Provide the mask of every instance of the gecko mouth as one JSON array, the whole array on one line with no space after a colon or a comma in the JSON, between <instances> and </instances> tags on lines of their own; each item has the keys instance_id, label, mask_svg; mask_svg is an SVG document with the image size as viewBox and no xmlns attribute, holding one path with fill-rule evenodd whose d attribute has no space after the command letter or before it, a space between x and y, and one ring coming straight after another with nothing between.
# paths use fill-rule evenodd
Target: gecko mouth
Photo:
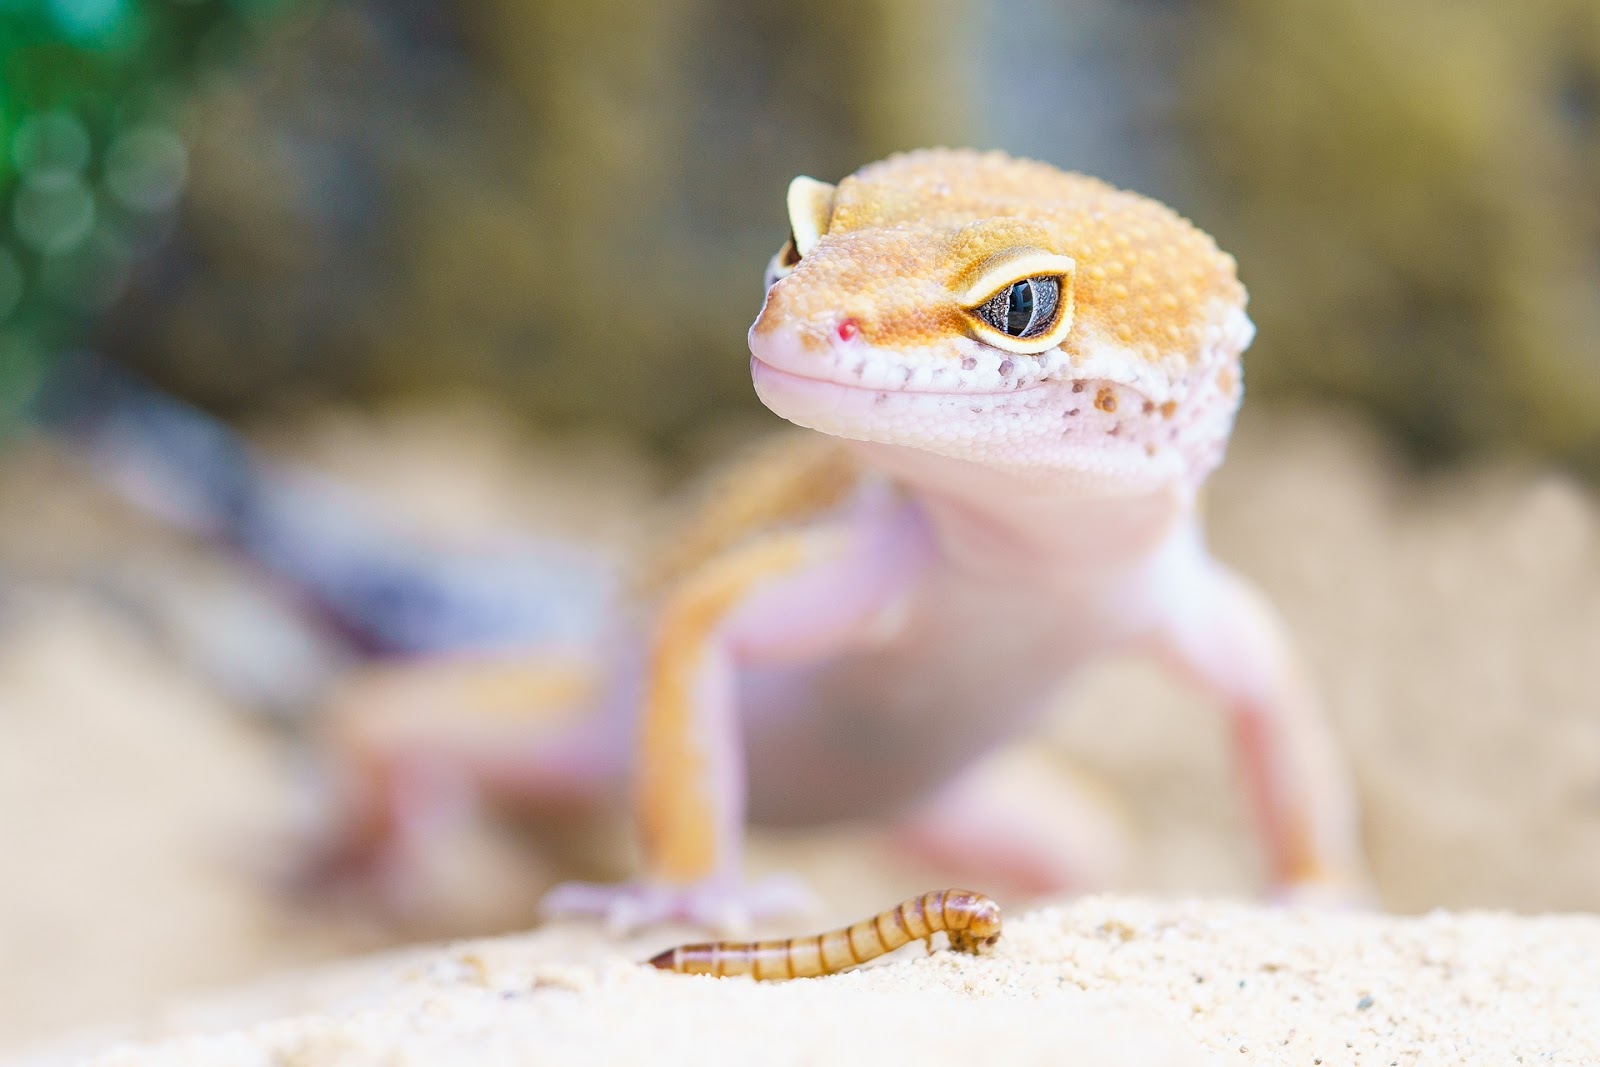
<instances>
[{"instance_id":1,"label":"gecko mouth","mask_svg":"<svg viewBox=\"0 0 1600 1067\"><path fill-rule=\"evenodd\" d=\"M751 375L757 395L770 410L794 423L845 437L876 440L924 440L930 434L992 439L1024 433L1045 434L1063 442L1101 434L1113 437L1123 433L1120 422L1156 411L1149 396L1136 387L1101 374L1075 374L1071 358L1059 348L1034 356L1012 356L987 346L967 345L951 351L891 351L864 344L809 345L797 331L751 329Z\"/></svg>"},{"instance_id":2,"label":"gecko mouth","mask_svg":"<svg viewBox=\"0 0 1600 1067\"><path fill-rule=\"evenodd\" d=\"M1051 386L1074 397L1063 413L1112 415L1131 404L1132 410L1148 414L1154 406L1147 395L1132 386L1107 378L1077 378L1043 379L1005 389L983 388L930 389L893 386L882 388L801 373L778 367L752 354L750 362L752 380L759 397L774 410L789 417L787 410L797 404L806 409L822 408L840 413L897 404L928 405L965 404L974 414L995 404L1032 404Z\"/></svg>"},{"instance_id":3,"label":"gecko mouth","mask_svg":"<svg viewBox=\"0 0 1600 1067\"><path fill-rule=\"evenodd\" d=\"M869 387L782 369L754 356L750 366L756 395L769 410L792 423L844 439L891 448L878 459L912 478L926 454L1034 478L1047 473L1086 492L1120 494L1130 488L1182 475L1186 454L1179 439L1185 423L1172 402L1156 404L1135 388L1103 377L1048 379L1003 391L981 388L964 391Z\"/></svg>"},{"instance_id":4,"label":"gecko mouth","mask_svg":"<svg viewBox=\"0 0 1600 1067\"><path fill-rule=\"evenodd\" d=\"M898 385L873 385L860 381L842 381L836 378L804 374L776 366L752 354L750 362L752 375L759 387L763 379L776 383L786 383L802 387L823 387L870 394L892 394L937 397L963 397L1008 396L1032 391L1051 384L1052 379L1042 379L1005 388L934 388L906 383Z\"/></svg>"},{"instance_id":5,"label":"gecko mouth","mask_svg":"<svg viewBox=\"0 0 1600 1067\"><path fill-rule=\"evenodd\" d=\"M1071 376L1071 359L1059 348L1034 355L1015 355L962 339L927 347L883 348L859 338L841 342L792 326L762 328L765 311L749 332L749 349L755 360L769 370L798 378L871 393L971 396L1016 394L1049 382L1059 382Z\"/></svg>"}]
</instances>

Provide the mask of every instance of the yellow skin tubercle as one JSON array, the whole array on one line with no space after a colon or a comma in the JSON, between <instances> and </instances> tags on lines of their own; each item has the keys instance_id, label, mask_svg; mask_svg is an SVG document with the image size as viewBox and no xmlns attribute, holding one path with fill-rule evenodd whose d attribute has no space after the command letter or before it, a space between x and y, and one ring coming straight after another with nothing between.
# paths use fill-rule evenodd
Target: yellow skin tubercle
<instances>
[{"instance_id":1,"label":"yellow skin tubercle","mask_svg":"<svg viewBox=\"0 0 1600 1067\"><path fill-rule=\"evenodd\" d=\"M816 325L842 310L855 320L868 343L902 350L923 349L960 358L949 342L972 335L975 325L966 308L1013 279L1027 275L1047 256L1072 263L1073 314L1060 346L1074 364L1092 357L1095 345L1112 341L1140 360L1163 367L1191 362L1214 304L1242 308L1246 297L1232 259L1201 231L1160 203L1112 187L1097 179L995 154L931 151L903 155L864 168L833 187L809 181L810 196L789 204L807 213L792 220L796 234L818 234L792 271L803 281L770 294L777 311L768 321L790 320ZM829 340L817 330L807 338L821 345Z\"/></svg>"},{"instance_id":2,"label":"yellow skin tubercle","mask_svg":"<svg viewBox=\"0 0 1600 1067\"><path fill-rule=\"evenodd\" d=\"M767 302L750 333L756 391L779 415L838 437L917 449L1103 495L1124 495L1163 483L1193 488L1219 463L1240 397L1239 356L1253 334L1233 260L1199 229L1155 201L1050 166L989 153L938 150L909 153L867 167L834 186L798 178L789 198L792 239L769 265ZM1010 335L985 315L1018 282L1049 285L1052 312L1023 335ZM807 382L853 388L846 395Z\"/></svg>"}]
</instances>

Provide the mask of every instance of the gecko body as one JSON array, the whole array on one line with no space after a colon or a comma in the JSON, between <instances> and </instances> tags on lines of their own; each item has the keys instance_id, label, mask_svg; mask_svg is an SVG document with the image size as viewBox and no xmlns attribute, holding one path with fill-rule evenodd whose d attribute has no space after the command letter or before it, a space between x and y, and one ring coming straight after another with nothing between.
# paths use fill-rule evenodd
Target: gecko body
<instances>
[{"instance_id":1,"label":"gecko body","mask_svg":"<svg viewBox=\"0 0 1600 1067\"><path fill-rule=\"evenodd\" d=\"M1282 888L1361 885L1353 806L1324 723L1276 618L1258 594L1207 554L1195 510L1200 484L1221 461L1241 394L1240 356L1253 335L1233 261L1203 233L1159 203L1082 176L995 153L933 150L894 156L833 184L797 178L786 197L792 237L769 264L765 302L749 333L753 386L770 410L814 434L770 449L656 569L644 622L623 640L632 670L614 672L593 723L577 728L562 759L531 753L519 764L500 751L501 783L586 775L628 778L645 867L631 884L558 886L546 900L553 913L599 913L621 927L678 919L731 928L794 902L783 883L747 884L740 869L746 819L791 823L880 814L956 853L1020 835L986 803L964 769L1031 724L1076 668L1100 656L1142 649L1162 658L1224 708L1273 881Z\"/></svg>"}]
</instances>

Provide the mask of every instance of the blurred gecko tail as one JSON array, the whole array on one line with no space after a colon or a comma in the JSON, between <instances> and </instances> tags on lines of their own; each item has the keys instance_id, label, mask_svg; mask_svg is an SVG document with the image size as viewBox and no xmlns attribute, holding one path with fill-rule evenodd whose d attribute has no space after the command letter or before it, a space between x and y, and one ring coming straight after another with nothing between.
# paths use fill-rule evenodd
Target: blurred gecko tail
<instances>
[{"instance_id":1,"label":"blurred gecko tail","mask_svg":"<svg viewBox=\"0 0 1600 1067\"><path fill-rule=\"evenodd\" d=\"M553 643L580 644L595 640L610 613L614 584L608 561L572 546L525 536L495 536L470 544L439 545L399 525L360 493L312 471L263 459L225 424L103 359L81 352L59 361L35 402L34 422L86 458L101 477L133 505L198 536L228 544L281 581L364 653L399 656L483 652Z\"/></svg>"},{"instance_id":2,"label":"blurred gecko tail","mask_svg":"<svg viewBox=\"0 0 1600 1067\"><path fill-rule=\"evenodd\" d=\"M257 463L244 443L221 422L165 393L122 368L84 351L62 357L48 375L33 405L33 421L90 459L98 474L134 505L192 533L233 543L260 495Z\"/></svg>"}]
</instances>

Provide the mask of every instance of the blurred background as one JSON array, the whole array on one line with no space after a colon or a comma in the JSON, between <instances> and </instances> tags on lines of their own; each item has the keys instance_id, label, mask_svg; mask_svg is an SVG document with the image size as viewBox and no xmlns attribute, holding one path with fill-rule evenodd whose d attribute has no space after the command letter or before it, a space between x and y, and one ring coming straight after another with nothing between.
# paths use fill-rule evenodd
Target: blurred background
<instances>
[{"instance_id":1,"label":"blurred background","mask_svg":"<svg viewBox=\"0 0 1600 1067\"><path fill-rule=\"evenodd\" d=\"M527 926L540 888L574 872L573 847L493 834L461 844L428 922L400 927L359 911L312 912L277 890L271 873L315 811L315 722L332 689L376 656L410 656L591 631L613 567L662 528L661 496L775 423L749 391L744 344L766 260L784 239L783 190L796 173L831 181L898 148L962 143L1033 156L1163 198L1238 256L1260 334L1247 359L1250 402L1208 508L1219 553L1268 587L1295 625L1357 771L1378 890L1389 907L1600 908L1600 685L1589 673L1600 629L1600 5L1591 0L821 0L807 5L713 0L349 0L0 0L0 702L0 1047L143 1010L171 993L401 940ZM1121 889L1252 893L1259 883L1214 719L1141 667L1115 665L1092 676L1026 757L1103 777L1136 841ZM876 906L889 886L924 887L903 867L862 878L864 840L853 831L760 842L755 862L805 870L830 899ZM273 566L322 583L318 612L262 573ZM379 560L369 574L328 573L334 557ZM342 549L310 561L298 544Z\"/></svg>"}]
</instances>

